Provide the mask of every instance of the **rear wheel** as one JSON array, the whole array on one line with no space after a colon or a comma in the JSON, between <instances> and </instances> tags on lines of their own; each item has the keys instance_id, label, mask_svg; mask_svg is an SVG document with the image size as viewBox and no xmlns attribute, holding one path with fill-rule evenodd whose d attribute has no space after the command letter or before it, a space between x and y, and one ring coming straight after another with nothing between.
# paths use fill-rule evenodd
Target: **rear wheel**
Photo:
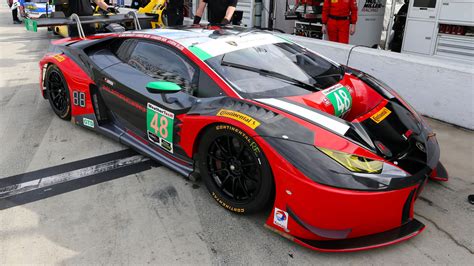
<instances>
[{"instance_id":1,"label":"rear wheel","mask_svg":"<svg viewBox=\"0 0 474 266\"><path fill-rule=\"evenodd\" d=\"M54 65L50 65L46 70L45 79L45 84L47 96L51 106L54 112L62 119L66 120L70 120L71 116L71 104L69 92L67 84L65 79L62 73L58 67Z\"/></svg>"},{"instance_id":2,"label":"rear wheel","mask_svg":"<svg viewBox=\"0 0 474 266\"><path fill-rule=\"evenodd\" d=\"M198 153L199 159L199 167L200 173L210 193L219 204L228 210L239 213L251 213L259 211L266 207L271 199L273 188L273 180L269 164L263 152L255 141L243 131L235 127L228 125L221 124L212 127L205 133L200 144Z\"/></svg>"}]
</instances>

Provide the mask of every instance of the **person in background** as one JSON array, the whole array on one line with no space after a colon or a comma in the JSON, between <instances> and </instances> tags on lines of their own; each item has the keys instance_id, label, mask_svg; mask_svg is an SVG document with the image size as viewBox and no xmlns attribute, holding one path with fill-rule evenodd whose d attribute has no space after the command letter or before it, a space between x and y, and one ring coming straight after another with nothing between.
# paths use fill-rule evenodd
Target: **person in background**
<instances>
[{"instance_id":1,"label":"person in background","mask_svg":"<svg viewBox=\"0 0 474 266\"><path fill-rule=\"evenodd\" d=\"M68 17L73 14L77 14L79 16L93 16L94 12L91 2L94 2L101 9L108 12L117 13L115 7L107 5L103 0L76 0L74 1L69 1L68 8L64 13ZM95 24L84 24L82 25L85 35L91 35L96 33ZM68 27L69 31L69 37L75 37L79 36L78 33L77 28L74 24Z\"/></svg>"},{"instance_id":2,"label":"person in background","mask_svg":"<svg viewBox=\"0 0 474 266\"><path fill-rule=\"evenodd\" d=\"M400 8L398 12L395 16L394 23L392 27L392 30L394 31L394 35L389 45L390 50L394 52L401 52L405 27L406 23L406 20L408 12L409 0L404 0L404 5Z\"/></svg>"},{"instance_id":3,"label":"person in background","mask_svg":"<svg viewBox=\"0 0 474 266\"><path fill-rule=\"evenodd\" d=\"M323 33L328 35L329 40L331 41L348 44L349 42L349 34L352 35L354 34L356 30L357 14L358 10L357 5L357 0L324 0L322 15Z\"/></svg>"},{"instance_id":4,"label":"person in background","mask_svg":"<svg viewBox=\"0 0 474 266\"><path fill-rule=\"evenodd\" d=\"M178 26L183 25L184 16L183 11L184 13L184 0L167 0L168 4L167 5L166 11L167 15L167 22L168 26Z\"/></svg>"},{"instance_id":5,"label":"person in background","mask_svg":"<svg viewBox=\"0 0 474 266\"><path fill-rule=\"evenodd\" d=\"M23 23L19 20L18 16L18 12L19 2L15 1L11 0L7 0L8 5L11 9L14 3L15 2L16 2L16 7L11 10L13 20L13 24L19 24Z\"/></svg>"},{"instance_id":6,"label":"person in background","mask_svg":"<svg viewBox=\"0 0 474 266\"><path fill-rule=\"evenodd\" d=\"M194 24L199 24L207 4L208 8L208 20L210 24L217 24L226 25L230 23L233 15L235 11L238 0L200 0L199 5L194 18Z\"/></svg>"},{"instance_id":7,"label":"person in background","mask_svg":"<svg viewBox=\"0 0 474 266\"><path fill-rule=\"evenodd\" d=\"M69 1L68 8L69 9L65 11L65 15L68 17L74 13L78 15L79 16L92 16L94 12L94 11L91 4L93 2L103 10L108 12L112 12L116 13L116 11L114 7L113 6L109 6L104 0L76 0L72 1Z\"/></svg>"}]
</instances>

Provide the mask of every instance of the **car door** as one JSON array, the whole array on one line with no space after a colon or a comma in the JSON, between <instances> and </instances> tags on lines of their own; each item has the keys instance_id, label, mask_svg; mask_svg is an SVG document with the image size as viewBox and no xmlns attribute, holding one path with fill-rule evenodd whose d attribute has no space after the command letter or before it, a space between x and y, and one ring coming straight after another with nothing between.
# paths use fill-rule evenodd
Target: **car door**
<instances>
[{"instance_id":1,"label":"car door","mask_svg":"<svg viewBox=\"0 0 474 266\"><path fill-rule=\"evenodd\" d=\"M177 116L188 112L197 101L198 97L199 78L202 74L199 68L173 47L153 41L141 39L130 39L125 41L116 52L122 63L116 64L103 70L103 81L100 89L107 106L114 114L120 124L127 129L142 137L152 144L161 148L170 153L177 155L185 153L177 146L178 138L176 133L179 129ZM170 94L154 93L146 89L148 83L154 81L166 81L176 83L183 89L179 92ZM223 93L214 87L211 93L202 93L207 97L217 96Z\"/></svg>"}]
</instances>

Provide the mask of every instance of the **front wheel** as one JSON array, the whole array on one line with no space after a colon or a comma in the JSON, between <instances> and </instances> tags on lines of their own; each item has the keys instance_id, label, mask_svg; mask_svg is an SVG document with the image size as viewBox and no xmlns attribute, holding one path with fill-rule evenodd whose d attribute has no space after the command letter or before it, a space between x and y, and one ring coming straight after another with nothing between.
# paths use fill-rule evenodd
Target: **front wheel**
<instances>
[{"instance_id":1,"label":"front wheel","mask_svg":"<svg viewBox=\"0 0 474 266\"><path fill-rule=\"evenodd\" d=\"M248 135L240 129L230 125L222 124L210 127L203 136L198 150L199 166L200 173L207 188L214 199L222 206L231 211L239 213L253 213L261 210L266 207L271 199L273 190L273 179L270 166L263 152L256 142Z\"/></svg>"}]
</instances>

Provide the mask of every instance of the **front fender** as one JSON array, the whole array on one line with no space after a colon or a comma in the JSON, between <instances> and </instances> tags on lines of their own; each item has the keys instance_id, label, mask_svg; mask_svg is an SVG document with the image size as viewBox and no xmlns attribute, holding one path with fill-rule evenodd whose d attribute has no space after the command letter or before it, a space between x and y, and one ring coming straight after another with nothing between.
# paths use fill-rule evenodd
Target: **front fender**
<instances>
[{"instance_id":1,"label":"front fender","mask_svg":"<svg viewBox=\"0 0 474 266\"><path fill-rule=\"evenodd\" d=\"M189 156L195 153L195 148L193 144L186 142L193 142L199 135L205 127L213 123L226 123L238 127L252 137L260 136L278 138L288 138L297 141L307 143L313 143L314 139L314 135L313 131L281 114L275 112L249 101L227 97L203 99L190 110L187 114L180 118L183 122L182 131L182 146Z\"/></svg>"}]
</instances>

